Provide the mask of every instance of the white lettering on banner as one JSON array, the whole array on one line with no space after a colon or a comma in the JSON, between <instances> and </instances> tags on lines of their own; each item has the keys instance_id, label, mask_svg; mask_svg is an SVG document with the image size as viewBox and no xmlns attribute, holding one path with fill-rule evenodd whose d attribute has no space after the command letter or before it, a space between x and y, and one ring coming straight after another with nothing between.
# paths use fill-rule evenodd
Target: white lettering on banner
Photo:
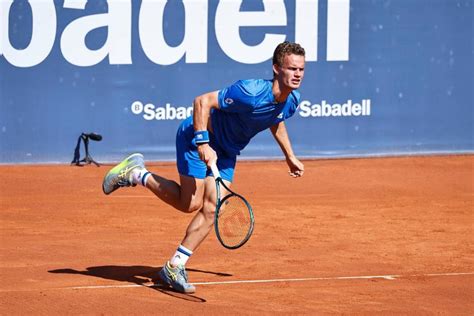
<instances>
[{"instance_id":1,"label":"white lettering on banner","mask_svg":"<svg viewBox=\"0 0 474 316\"><path fill-rule=\"evenodd\" d=\"M108 56L111 64L131 64L131 30L129 26L131 25L131 4L127 1L108 1L108 13L91 15L79 18L67 25L62 34L60 43L62 52L66 60L75 65L80 66L92 66L99 63ZM85 44L87 36L91 31L103 27L108 27L108 34L106 42L100 49L94 50L90 50ZM86 1L68 0L64 0L64 7L72 9L85 9Z\"/></svg>"},{"instance_id":2,"label":"white lettering on banner","mask_svg":"<svg viewBox=\"0 0 474 316\"><path fill-rule=\"evenodd\" d=\"M349 22L350 4L350 0L339 0L335 1L328 1L327 33L327 60L332 61L349 60Z\"/></svg>"},{"instance_id":3,"label":"white lettering on banner","mask_svg":"<svg viewBox=\"0 0 474 316\"><path fill-rule=\"evenodd\" d=\"M329 104L324 100L319 104L311 104L311 102L307 100L302 101L298 106L299 115L304 118L324 117L371 116L371 99L364 99L359 103L354 103L350 100L343 104L336 103L334 104ZM146 121L157 120L183 120L192 115L193 111L193 106L172 106L171 103L166 103L164 107L160 107L150 103L144 104L140 101L136 101L131 104L131 112L136 115L141 115Z\"/></svg>"},{"instance_id":4,"label":"white lettering on banner","mask_svg":"<svg viewBox=\"0 0 474 316\"><path fill-rule=\"evenodd\" d=\"M183 120L192 115L193 109L192 105L188 107L180 106L176 107L171 105L170 103L166 103L165 107L158 107L150 103L143 105L143 103L139 101L134 101L131 106L131 110L133 114L138 115L143 114L143 118L148 121L155 120Z\"/></svg>"},{"instance_id":5,"label":"white lettering on banner","mask_svg":"<svg viewBox=\"0 0 474 316\"><path fill-rule=\"evenodd\" d=\"M54 44L56 34L57 22L55 7L53 1L36 1L30 2L31 10L33 15L32 24L32 35L29 45L23 49L17 49L12 46L9 40L9 12L14 0L0 0L0 56L4 55L5 59L15 66L22 67L31 67L41 63L49 54Z\"/></svg>"},{"instance_id":6,"label":"white lettering on banner","mask_svg":"<svg viewBox=\"0 0 474 316\"><path fill-rule=\"evenodd\" d=\"M304 118L311 117L324 117L353 116L371 116L371 99L365 99L360 103L352 103L352 100L348 100L346 103L342 104L334 103L336 104L329 104L324 100L319 104L311 104L311 102L306 100L301 102L299 105L299 115Z\"/></svg>"},{"instance_id":7,"label":"white lettering on banner","mask_svg":"<svg viewBox=\"0 0 474 316\"><path fill-rule=\"evenodd\" d=\"M207 26L208 16L208 6L207 1L183 0L185 12L185 25L184 38L181 44L176 47L171 47L167 45L164 35L163 24L164 10L167 0L142 0L139 23L139 31L142 48L149 59L156 64L165 65L170 65L176 63L185 55L185 61L188 63L207 63L207 38L208 30Z\"/></svg>"},{"instance_id":8,"label":"white lettering on banner","mask_svg":"<svg viewBox=\"0 0 474 316\"><path fill-rule=\"evenodd\" d=\"M265 34L263 41L259 44L255 46L249 46L242 42L239 31L241 26L283 26L287 24L286 8L283 0L263 0L264 7L264 11L260 12L243 12L239 11L242 1L220 1L216 13L215 31L217 39L223 51L231 58L237 61L248 64L260 63L268 59L272 55L275 48L279 43L284 41L286 36L283 34Z\"/></svg>"},{"instance_id":9,"label":"white lettering on banner","mask_svg":"<svg viewBox=\"0 0 474 316\"><path fill-rule=\"evenodd\" d=\"M71 21L60 34L60 49L65 59L71 64L84 67L96 65L108 57L110 64L132 64L131 48L132 44L132 0L107 0L108 12L83 16ZM180 45L171 48L166 42L163 25L165 7L168 0L142 0L138 20L138 31L140 43L145 54L154 64L169 65L176 63L184 57L186 63L208 63L208 10L208 1L182 0L185 12L184 25L184 36ZM239 32L241 27L287 26L287 10L284 0L263 0L264 10L256 12L240 11L241 0L228 1L220 0L215 15L215 33L219 46L226 55L239 63L252 64L260 63L272 57L274 46L288 37L286 33L265 33L263 39L258 45L252 46L246 45L242 40ZM9 28L12 24L10 10L14 0L0 0L0 52L11 65L19 67L33 67L43 62L53 49L57 31L61 32L57 27L57 8L54 0L27 1L31 10L32 20L31 41L25 49L18 49L12 46L9 37ZM349 61L349 30L350 0L327 0L328 6L327 61ZM294 21L295 40L305 46L307 62L317 61L318 21L318 0L295 0L295 17L289 20ZM90 31L107 27L107 38L102 47L93 51L87 47L85 40ZM88 0L64 0L63 9L85 10Z\"/></svg>"},{"instance_id":10,"label":"white lettering on banner","mask_svg":"<svg viewBox=\"0 0 474 316\"><path fill-rule=\"evenodd\" d=\"M296 6L295 19L295 42L300 43L305 49L306 60L312 61L316 61L317 57L318 43L316 39L318 38L318 0L313 1L297 1L298 5Z\"/></svg>"}]
</instances>

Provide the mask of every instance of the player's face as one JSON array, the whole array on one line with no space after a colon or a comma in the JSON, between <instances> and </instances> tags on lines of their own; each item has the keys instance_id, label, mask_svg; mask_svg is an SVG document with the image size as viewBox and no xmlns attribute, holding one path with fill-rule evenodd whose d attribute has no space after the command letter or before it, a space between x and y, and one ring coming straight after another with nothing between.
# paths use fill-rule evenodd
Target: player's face
<instances>
[{"instance_id":1,"label":"player's face","mask_svg":"<svg viewBox=\"0 0 474 316\"><path fill-rule=\"evenodd\" d=\"M286 87L293 90L299 88L304 76L305 56L291 54L284 57L283 65L281 67L276 65L275 64L276 69L274 69L277 74L277 79Z\"/></svg>"}]
</instances>

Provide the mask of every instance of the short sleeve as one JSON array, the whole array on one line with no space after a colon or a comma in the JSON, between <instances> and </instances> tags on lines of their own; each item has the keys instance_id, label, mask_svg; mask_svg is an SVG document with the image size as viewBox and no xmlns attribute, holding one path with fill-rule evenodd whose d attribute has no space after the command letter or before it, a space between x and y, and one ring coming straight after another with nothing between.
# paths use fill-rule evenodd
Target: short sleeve
<instances>
[{"instance_id":1,"label":"short sleeve","mask_svg":"<svg viewBox=\"0 0 474 316\"><path fill-rule=\"evenodd\" d=\"M219 91L218 95L219 105L221 110L229 112L249 112L253 110L255 101L255 96L251 88L249 80L241 80L234 83L234 84Z\"/></svg>"}]
</instances>

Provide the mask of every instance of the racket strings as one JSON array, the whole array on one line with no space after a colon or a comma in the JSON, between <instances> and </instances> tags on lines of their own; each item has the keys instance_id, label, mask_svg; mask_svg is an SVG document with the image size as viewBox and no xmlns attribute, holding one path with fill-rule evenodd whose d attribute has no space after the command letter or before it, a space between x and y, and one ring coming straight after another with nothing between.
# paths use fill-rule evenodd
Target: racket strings
<instances>
[{"instance_id":1,"label":"racket strings","mask_svg":"<svg viewBox=\"0 0 474 316\"><path fill-rule=\"evenodd\" d=\"M237 196L231 196L225 200L220 209L219 212L218 224L220 237L225 244L229 246L236 246L245 241L251 228L252 222L251 216L247 204L242 199Z\"/></svg>"}]
</instances>

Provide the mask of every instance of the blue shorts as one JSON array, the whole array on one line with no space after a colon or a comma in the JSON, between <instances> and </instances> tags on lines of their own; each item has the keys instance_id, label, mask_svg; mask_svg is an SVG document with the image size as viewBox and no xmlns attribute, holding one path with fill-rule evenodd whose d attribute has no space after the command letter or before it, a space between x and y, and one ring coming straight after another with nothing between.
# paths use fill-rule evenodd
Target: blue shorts
<instances>
[{"instance_id":1,"label":"blue shorts","mask_svg":"<svg viewBox=\"0 0 474 316\"><path fill-rule=\"evenodd\" d=\"M193 119L192 116L184 120L179 127L176 136L176 150L177 166L179 174L199 179L203 179L207 176L212 176L212 172L207 167L205 163L200 158L197 149L197 147L193 141L194 135ZM232 182L233 178L236 161L236 156L230 156L221 149L212 133L209 133L210 140L209 144L216 152L218 157L217 166L223 179Z\"/></svg>"}]
</instances>

